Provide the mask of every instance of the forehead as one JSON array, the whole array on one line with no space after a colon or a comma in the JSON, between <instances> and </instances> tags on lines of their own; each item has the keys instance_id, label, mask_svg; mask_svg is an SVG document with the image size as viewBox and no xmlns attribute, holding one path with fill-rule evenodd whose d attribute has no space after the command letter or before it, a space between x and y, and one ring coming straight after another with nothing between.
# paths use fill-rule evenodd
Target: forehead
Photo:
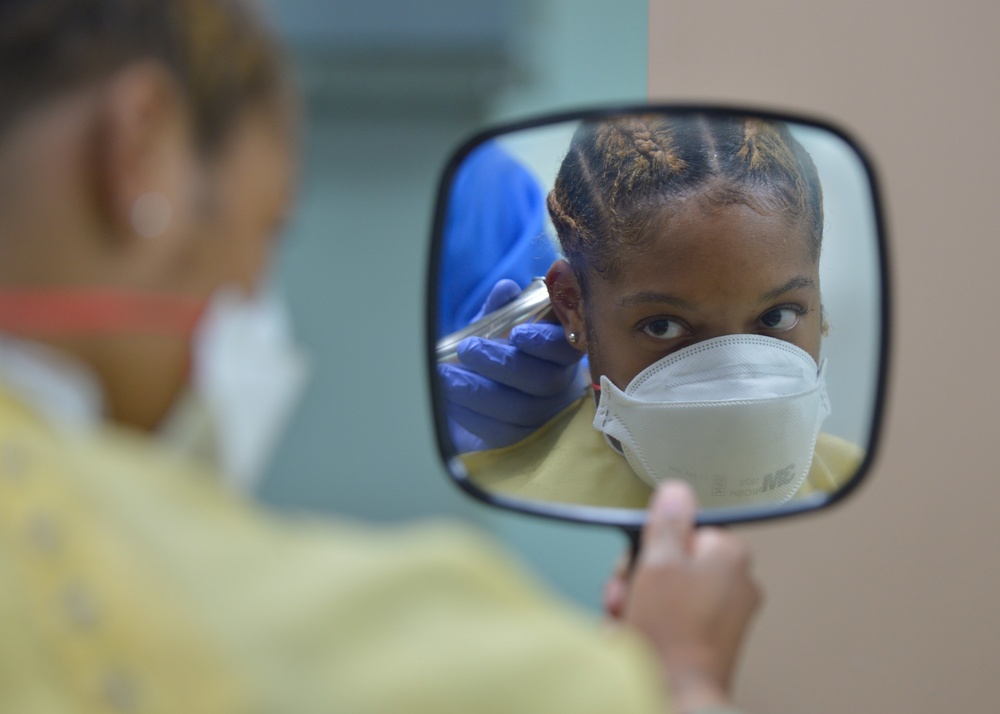
<instances>
[{"instance_id":1,"label":"forehead","mask_svg":"<svg viewBox=\"0 0 1000 714\"><path fill-rule=\"evenodd\" d=\"M767 290L785 282L792 276L802 275L818 279L818 260L814 258L807 229L801 222L793 223L779 213L760 211L741 203L714 205L694 197L668 209L659 210L647 222L639 236L636 247L623 249L619 256L619 272L612 284L620 290L668 289L711 298L753 290Z\"/></svg>"}]
</instances>

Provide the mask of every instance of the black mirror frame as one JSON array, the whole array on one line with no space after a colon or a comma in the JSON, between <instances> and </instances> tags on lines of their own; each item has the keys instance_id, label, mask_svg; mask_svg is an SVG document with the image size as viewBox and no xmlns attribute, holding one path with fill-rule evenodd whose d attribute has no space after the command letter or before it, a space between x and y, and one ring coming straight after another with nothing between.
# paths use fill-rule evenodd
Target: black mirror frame
<instances>
[{"instance_id":1,"label":"black mirror frame","mask_svg":"<svg viewBox=\"0 0 1000 714\"><path fill-rule=\"evenodd\" d=\"M477 487L468 477L449 436L442 392L437 375L435 352L440 258L450 186L461 163L480 144L504 134L561 122L599 119L636 112L659 112L679 115L711 113L761 116L765 119L799 124L827 131L845 142L859 158L868 178L878 239L879 275L881 282L879 360L875 400L865 457L852 479L834 494L822 494L774 506L746 506L730 509L715 509L698 515L698 525L726 525L770 520L804 514L834 506L855 491L871 470L880 446L887 393L892 326L891 311L892 300L886 227L878 178L869 155L850 134L828 121L792 113L721 104L656 104L593 107L548 114L495 126L475 134L462 143L449 159L437 187L425 296L425 337L424 352L432 402L432 414L438 451L452 481L474 499L498 508L567 522L618 527L634 534L646 521L646 511L531 501L489 493Z\"/></svg>"}]
</instances>

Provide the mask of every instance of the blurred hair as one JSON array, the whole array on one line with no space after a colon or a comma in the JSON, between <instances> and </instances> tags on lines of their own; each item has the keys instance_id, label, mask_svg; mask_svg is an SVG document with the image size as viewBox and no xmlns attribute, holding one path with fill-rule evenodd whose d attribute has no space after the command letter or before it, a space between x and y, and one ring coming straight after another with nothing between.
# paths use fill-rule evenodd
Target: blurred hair
<instances>
[{"instance_id":1,"label":"blurred hair","mask_svg":"<svg viewBox=\"0 0 1000 714\"><path fill-rule=\"evenodd\" d=\"M705 197L712 205L745 204L758 212L781 213L792 226L804 226L811 256L818 261L823 231L822 189L812 159L783 123L753 117L653 114L584 122L577 130L546 202L564 253L586 293L587 267L606 280L617 281L625 252L647 248L655 238L654 223L673 205L696 194Z\"/></svg>"},{"instance_id":2,"label":"blurred hair","mask_svg":"<svg viewBox=\"0 0 1000 714\"><path fill-rule=\"evenodd\" d=\"M16 117L43 100L99 80L134 61L154 60L163 64L175 76L188 101L199 148L208 153L220 146L227 132L246 109L280 94L285 84L283 63L274 39L247 3L237 0L0 0L0 136Z\"/></svg>"}]
</instances>

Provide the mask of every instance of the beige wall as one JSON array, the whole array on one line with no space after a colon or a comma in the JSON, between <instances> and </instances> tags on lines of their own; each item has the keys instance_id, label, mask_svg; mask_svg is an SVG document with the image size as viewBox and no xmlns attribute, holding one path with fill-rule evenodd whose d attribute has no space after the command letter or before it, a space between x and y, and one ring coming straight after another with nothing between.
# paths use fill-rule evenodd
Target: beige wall
<instances>
[{"instance_id":1,"label":"beige wall","mask_svg":"<svg viewBox=\"0 0 1000 714\"><path fill-rule=\"evenodd\" d=\"M1000 711L1000 458L1000 329L997 318L1000 294L1000 2L963 0L957 2L841 0L829 3L775 0L752 2L650 0L650 98L730 100L814 112L840 121L871 149L883 180L895 274L896 329L887 436L870 482L846 504L824 515L746 529L769 600L752 635L739 680L738 697L745 707L761 714L790 713Z\"/></svg>"}]
</instances>

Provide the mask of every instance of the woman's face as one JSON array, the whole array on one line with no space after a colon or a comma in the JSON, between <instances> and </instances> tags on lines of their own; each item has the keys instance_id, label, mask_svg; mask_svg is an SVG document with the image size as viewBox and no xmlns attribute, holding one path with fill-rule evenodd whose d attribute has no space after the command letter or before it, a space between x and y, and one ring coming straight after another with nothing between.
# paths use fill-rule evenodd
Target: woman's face
<instances>
[{"instance_id":1,"label":"woman's face","mask_svg":"<svg viewBox=\"0 0 1000 714\"><path fill-rule=\"evenodd\" d=\"M775 214L762 214L743 204L713 205L695 196L654 222L656 233L647 249L634 251L623 260L617 280L612 283L591 272L588 283L589 293L580 305L584 341L595 383L604 375L623 390L638 373L670 353L703 340L731 334L758 334L785 340L805 350L818 362L822 325L818 261L811 256L806 231Z\"/></svg>"},{"instance_id":2,"label":"woman's face","mask_svg":"<svg viewBox=\"0 0 1000 714\"><path fill-rule=\"evenodd\" d=\"M188 240L190 252L178 281L201 282L195 289L207 295L222 285L235 285L248 292L253 291L266 271L276 246L276 238L291 201L296 167L293 156L291 132L276 112L266 109L249 112L237 125L225 149L207 168L207 179L200 187L203 201L196 207L194 224Z\"/></svg>"},{"instance_id":3,"label":"woman's face","mask_svg":"<svg viewBox=\"0 0 1000 714\"><path fill-rule=\"evenodd\" d=\"M287 209L294 184L295 166L288 131L266 112L250 113L239 122L221 154L199 167L189 178L197 197L183 215L176 216L177 234L169 259L155 255L156 279L143 282L156 285L159 292L207 300L222 286L238 287L248 294L256 290L264 278L276 246L276 234ZM106 378L108 394L117 419L147 428L159 422L189 381L190 335L165 335L151 339L129 334L121 339L111 377Z\"/></svg>"}]
</instances>

